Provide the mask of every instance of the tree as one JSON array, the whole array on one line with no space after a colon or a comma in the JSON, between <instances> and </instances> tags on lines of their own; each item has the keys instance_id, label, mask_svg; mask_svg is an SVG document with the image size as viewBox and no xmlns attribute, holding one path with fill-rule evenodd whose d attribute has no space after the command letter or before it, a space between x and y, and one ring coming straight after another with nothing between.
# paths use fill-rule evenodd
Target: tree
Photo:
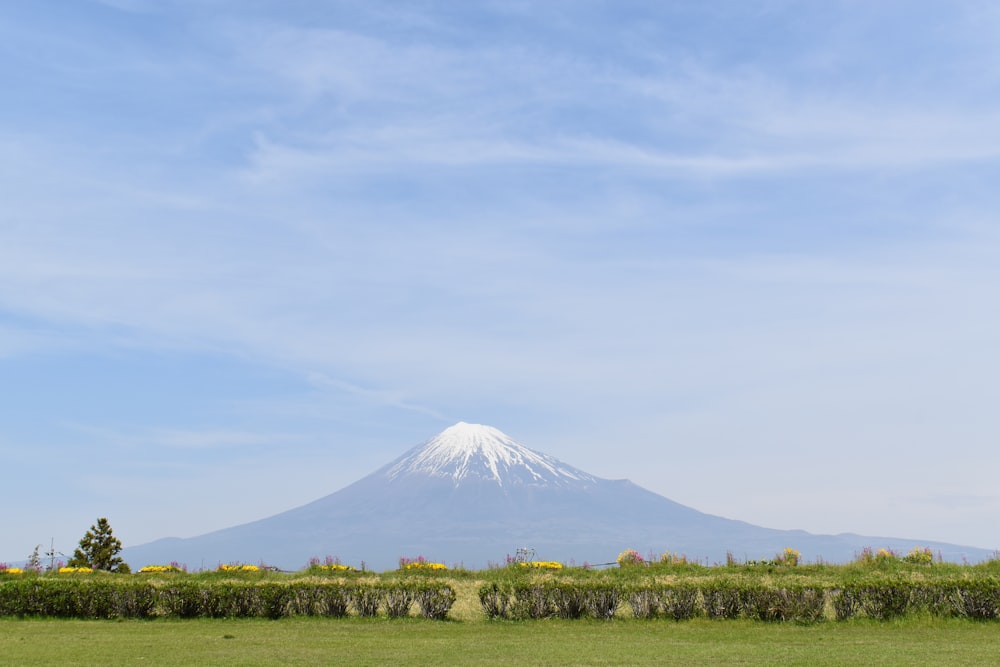
<instances>
[{"instance_id":1,"label":"tree","mask_svg":"<svg viewBox=\"0 0 1000 667\"><path fill-rule=\"evenodd\" d=\"M129 566L117 555L122 549L121 541L113 536L111 527L107 519L102 517L98 519L96 524L91 526L80 542L80 546L74 552L73 556L67 564L71 567L87 567L97 570L104 570L112 572L126 573L130 571Z\"/></svg>"},{"instance_id":2,"label":"tree","mask_svg":"<svg viewBox=\"0 0 1000 667\"><path fill-rule=\"evenodd\" d=\"M41 573L42 569L42 565L39 551L42 545L38 544L34 549L31 555L28 556L25 565L25 569Z\"/></svg>"}]
</instances>

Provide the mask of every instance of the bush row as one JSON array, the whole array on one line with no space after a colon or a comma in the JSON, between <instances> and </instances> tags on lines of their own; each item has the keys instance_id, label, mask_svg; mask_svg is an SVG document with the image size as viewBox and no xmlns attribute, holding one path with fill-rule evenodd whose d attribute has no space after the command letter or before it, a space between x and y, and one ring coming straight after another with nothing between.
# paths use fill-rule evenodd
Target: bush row
<instances>
[{"instance_id":1,"label":"bush row","mask_svg":"<svg viewBox=\"0 0 1000 667\"><path fill-rule=\"evenodd\" d=\"M513 583L492 583L483 585L479 591L479 599L484 612L488 618L534 619L554 617L575 619L587 615L606 620L614 616L620 606L623 588L612 584L593 582L582 583L555 581L538 583L523 582Z\"/></svg>"},{"instance_id":2,"label":"bush row","mask_svg":"<svg viewBox=\"0 0 1000 667\"><path fill-rule=\"evenodd\" d=\"M915 612L926 611L936 616L969 618L979 620L994 620L1000 617L1000 579L990 578L964 581L925 583L904 580L875 582L859 582L846 585L841 589L832 591L831 596L837 620L842 620L858 616L865 616L882 620L902 617Z\"/></svg>"},{"instance_id":3,"label":"bush row","mask_svg":"<svg viewBox=\"0 0 1000 667\"><path fill-rule=\"evenodd\" d=\"M426 582L396 582L389 584L354 584L299 582L171 582L160 585L142 582L99 580L67 580L34 578L0 584L0 616L29 616L94 619L167 617L186 618L204 618L255 617L276 619L291 616L344 617L352 611L361 616L377 616L382 610L389 617L408 616L415 603L422 617L443 620L456 600L455 591L446 584Z\"/></svg>"},{"instance_id":4,"label":"bush row","mask_svg":"<svg viewBox=\"0 0 1000 667\"><path fill-rule=\"evenodd\" d=\"M746 618L769 622L813 623L830 617L840 620L861 617L883 620L921 613L930 613L937 616L991 620L1000 618L1000 580L990 579L926 584L919 584L907 581L859 581L837 588L814 585L769 585L757 582L712 581L696 584L692 582L630 586L593 582L569 582L553 580L543 582L489 583L479 587L479 600L484 613L490 619L580 618L585 615L606 619L612 619L622 602L626 602L635 618L665 618L685 620L700 616L715 619Z\"/></svg>"}]
</instances>

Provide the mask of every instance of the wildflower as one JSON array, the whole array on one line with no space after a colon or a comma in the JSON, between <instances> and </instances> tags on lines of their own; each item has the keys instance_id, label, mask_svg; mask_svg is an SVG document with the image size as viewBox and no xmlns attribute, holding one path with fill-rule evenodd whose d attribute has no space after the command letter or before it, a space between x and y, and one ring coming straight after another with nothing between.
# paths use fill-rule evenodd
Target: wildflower
<instances>
[{"instance_id":1,"label":"wildflower","mask_svg":"<svg viewBox=\"0 0 1000 667\"><path fill-rule=\"evenodd\" d=\"M880 548L875 555L875 560L879 562L883 562L897 559L897 554L890 549Z\"/></svg>"},{"instance_id":2,"label":"wildflower","mask_svg":"<svg viewBox=\"0 0 1000 667\"><path fill-rule=\"evenodd\" d=\"M401 570L447 570L447 566L441 563L433 563L429 562L421 555L414 559L403 557L399 558L399 565Z\"/></svg>"},{"instance_id":3,"label":"wildflower","mask_svg":"<svg viewBox=\"0 0 1000 667\"><path fill-rule=\"evenodd\" d=\"M928 564L932 563L934 558L931 549L924 547L914 547L904 558L905 561L916 564Z\"/></svg>"},{"instance_id":4,"label":"wildflower","mask_svg":"<svg viewBox=\"0 0 1000 667\"><path fill-rule=\"evenodd\" d=\"M519 562L518 566L522 568L541 569L558 570L564 567L561 563L552 561L529 561L527 562Z\"/></svg>"},{"instance_id":5,"label":"wildflower","mask_svg":"<svg viewBox=\"0 0 1000 667\"><path fill-rule=\"evenodd\" d=\"M330 571L356 571L356 568L349 565L346 565L334 563L318 565L311 566L311 570Z\"/></svg>"},{"instance_id":6,"label":"wildflower","mask_svg":"<svg viewBox=\"0 0 1000 667\"><path fill-rule=\"evenodd\" d=\"M174 564L168 565L148 565L141 568L137 573L163 573L180 572L182 571L180 567Z\"/></svg>"},{"instance_id":7,"label":"wildflower","mask_svg":"<svg viewBox=\"0 0 1000 667\"><path fill-rule=\"evenodd\" d=\"M408 570L448 570L447 566L441 563L435 563L423 561L415 561L404 565L403 569Z\"/></svg>"},{"instance_id":8,"label":"wildflower","mask_svg":"<svg viewBox=\"0 0 1000 667\"><path fill-rule=\"evenodd\" d=\"M247 564L221 564L216 571L223 572L258 572L261 570L258 566Z\"/></svg>"},{"instance_id":9,"label":"wildflower","mask_svg":"<svg viewBox=\"0 0 1000 667\"><path fill-rule=\"evenodd\" d=\"M645 565L645 561L641 555L634 549L627 549L619 554L616 560L620 567Z\"/></svg>"},{"instance_id":10,"label":"wildflower","mask_svg":"<svg viewBox=\"0 0 1000 667\"><path fill-rule=\"evenodd\" d=\"M686 555L673 553L669 551L665 551L660 557L660 564L679 565L683 565L688 563Z\"/></svg>"},{"instance_id":11,"label":"wildflower","mask_svg":"<svg viewBox=\"0 0 1000 667\"><path fill-rule=\"evenodd\" d=\"M799 551L792 548L785 548L782 553L777 555L775 561L780 564L794 567L798 565L801 558L801 554Z\"/></svg>"}]
</instances>

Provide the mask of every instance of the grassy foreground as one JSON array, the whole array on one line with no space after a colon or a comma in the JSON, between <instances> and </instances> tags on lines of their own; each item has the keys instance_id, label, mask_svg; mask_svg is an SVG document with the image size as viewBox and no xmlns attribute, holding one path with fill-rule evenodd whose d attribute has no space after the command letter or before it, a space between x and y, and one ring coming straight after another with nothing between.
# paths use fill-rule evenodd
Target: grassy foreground
<instances>
[{"instance_id":1,"label":"grassy foreground","mask_svg":"<svg viewBox=\"0 0 1000 667\"><path fill-rule=\"evenodd\" d=\"M0 620L0 665L288 665L350 664L355 665L742 665L765 664L806 665L903 665L924 664L981 665L996 664L997 627L990 623L922 618L890 623L863 620L807 626L740 621L639 621L628 619L605 622L591 620L512 622L427 621L420 619L338 619L295 618L279 620L101 621L53 620Z\"/></svg>"}]
</instances>

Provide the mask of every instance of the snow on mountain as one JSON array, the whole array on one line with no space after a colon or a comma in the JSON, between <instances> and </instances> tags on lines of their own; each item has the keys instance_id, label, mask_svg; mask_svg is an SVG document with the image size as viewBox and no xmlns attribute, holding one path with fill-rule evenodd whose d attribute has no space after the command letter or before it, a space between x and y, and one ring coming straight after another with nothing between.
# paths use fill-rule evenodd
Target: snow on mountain
<instances>
[{"instance_id":1,"label":"snow on mountain","mask_svg":"<svg viewBox=\"0 0 1000 667\"><path fill-rule=\"evenodd\" d=\"M561 462L553 457L529 449L494 427L460 422L443 431L425 443L411 450L384 469L384 477L391 481L413 475L452 479L456 486L464 480L476 479L494 482L500 487L521 485L554 486L593 484L598 481L595 477Z\"/></svg>"}]
</instances>

